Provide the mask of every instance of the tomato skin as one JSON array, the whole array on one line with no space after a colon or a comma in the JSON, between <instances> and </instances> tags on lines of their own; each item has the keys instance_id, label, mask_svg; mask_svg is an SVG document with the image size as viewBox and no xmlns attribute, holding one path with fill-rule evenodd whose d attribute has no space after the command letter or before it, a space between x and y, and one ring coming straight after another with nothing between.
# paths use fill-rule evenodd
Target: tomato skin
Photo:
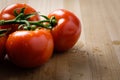
<instances>
[{"instance_id":1,"label":"tomato skin","mask_svg":"<svg viewBox=\"0 0 120 80\"><path fill-rule=\"evenodd\" d=\"M21 8L25 8L24 14L29 14L34 13L37 11L30 6L26 4L22 3L15 3L17 4L13 4L9 6L8 6L1 11L0 16L0 20L10 20L15 18L14 11L15 10L17 10L18 14L20 12ZM39 20L39 16L37 13L36 15L30 18L29 20L32 21L38 21Z\"/></svg>"},{"instance_id":2,"label":"tomato skin","mask_svg":"<svg viewBox=\"0 0 120 80\"><path fill-rule=\"evenodd\" d=\"M3 60L6 53L5 52L5 46L7 38L6 36L0 36L0 60Z\"/></svg>"},{"instance_id":3,"label":"tomato skin","mask_svg":"<svg viewBox=\"0 0 120 80\"><path fill-rule=\"evenodd\" d=\"M50 13L49 13L48 17L50 18L51 16L55 16L55 19L56 17L58 23L57 24L52 30L52 34L54 39L55 51L62 52L60 51L65 51L73 47L78 40L80 36L81 32L81 24L79 19L71 12L67 10L63 9L58 9L54 11Z\"/></svg>"},{"instance_id":4,"label":"tomato skin","mask_svg":"<svg viewBox=\"0 0 120 80\"><path fill-rule=\"evenodd\" d=\"M29 68L34 67L35 67L39 66L43 64L50 59L51 56L53 52L53 47L54 47L52 35L51 35L50 31L49 31L45 29L39 29L41 30L31 31L18 31L14 32L11 34L9 36L6 43L6 47L8 56L11 61L15 64L21 67Z\"/></svg>"},{"instance_id":5,"label":"tomato skin","mask_svg":"<svg viewBox=\"0 0 120 80\"><path fill-rule=\"evenodd\" d=\"M0 20L10 20L15 18L14 11L15 10L17 10L18 14L22 8L25 8L24 14L29 14L36 13L36 10L30 6L26 4L20 3L15 3L17 4L13 4L8 6L1 11L0 16ZM5 25L4 24L2 28L4 28L4 25L5 27L6 28L10 28L11 27L12 28L11 31L12 32L16 31L18 29L18 25L12 24L10 25ZM40 20L39 17L39 16L37 13L36 15L28 19L30 21L36 21Z\"/></svg>"}]
</instances>

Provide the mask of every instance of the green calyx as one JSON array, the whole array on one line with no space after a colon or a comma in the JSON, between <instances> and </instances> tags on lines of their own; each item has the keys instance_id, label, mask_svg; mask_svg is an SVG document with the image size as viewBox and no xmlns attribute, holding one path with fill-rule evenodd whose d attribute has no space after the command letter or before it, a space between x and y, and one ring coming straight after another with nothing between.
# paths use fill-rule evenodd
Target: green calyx
<instances>
[{"instance_id":1,"label":"green calyx","mask_svg":"<svg viewBox=\"0 0 120 80\"><path fill-rule=\"evenodd\" d=\"M0 20L0 25L13 24L20 24L18 28L18 29L27 30L35 30L37 28L43 28L52 29L57 23L57 21L55 17L53 16L50 18L48 18L48 17L44 15L40 15L41 18L42 16L43 20L35 21L28 21L28 19L36 15L38 13L28 14L24 14L24 12L25 8L22 8L19 14L16 9L15 11L14 9L14 16L15 14L16 18L12 20ZM8 31L8 29L0 29L0 34L2 34Z\"/></svg>"}]
</instances>

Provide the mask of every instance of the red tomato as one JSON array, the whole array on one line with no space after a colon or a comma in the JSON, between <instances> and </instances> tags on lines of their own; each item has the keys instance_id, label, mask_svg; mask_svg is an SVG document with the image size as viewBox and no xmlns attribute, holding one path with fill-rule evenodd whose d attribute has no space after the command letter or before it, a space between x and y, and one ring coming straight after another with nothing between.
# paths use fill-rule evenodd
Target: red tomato
<instances>
[{"instance_id":1,"label":"red tomato","mask_svg":"<svg viewBox=\"0 0 120 80\"><path fill-rule=\"evenodd\" d=\"M5 46L7 38L6 36L0 36L0 60L3 60L5 55Z\"/></svg>"},{"instance_id":2,"label":"red tomato","mask_svg":"<svg viewBox=\"0 0 120 80\"><path fill-rule=\"evenodd\" d=\"M0 14L0 20L3 20L1 19L6 20L10 20L15 18L14 11L15 10L17 10L18 14L22 8L25 8L24 14L31 14L36 12L37 11L30 6L26 4L18 3L15 4L11 5L3 9ZM39 20L39 16L37 13L36 15L30 18L29 20L34 21L35 21Z\"/></svg>"},{"instance_id":3,"label":"red tomato","mask_svg":"<svg viewBox=\"0 0 120 80\"><path fill-rule=\"evenodd\" d=\"M78 40L81 33L81 24L79 19L77 18L79 17L74 16L76 15L71 12L67 10L63 9L58 9L54 11L50 13L49 13L48 17L50 18L51 16L55 16L55 19L56 17L58 23L57 24L52 30L52 34L54 39L55 50L58 51L65 51L73 47Z\"/></svg>"},{"instance_id":4,"label":"red tomato","mask_svg":"<svg viewBox=\"0 0 120 80\"><path fill-rule=\"evenodd\" d=\"M15 64L21 67L29 68L30 67L35 67L45 63L45 62L49 60L52 54L54 45L53 44L53 39L51 34L49 30L43 29L39 29L41 30L29 31L18 31L14 32L11 34L9 36L6 43L6 48L9 59Z\"/></svg>"},{"instance_id":5,"label":"red tomato","mask_svg":"<svg viewBox=\"0 0 120 80\"><path fill-rule=\"evenodd\" d=\"M0 14L0 20L10 20L15 18L14 11L15 10L19 13L22 8L25 8L24 14L29 14L36 13L36 10L30 6L26 4L18 3L14 4L13 4L3 9ZM38 21L39 20L39 16L37 13L36 15L28 19L31 21ZM12 27L12 31L10 32L13 32L17 30L17 26L19 25L15 25L11 24L13 25L5 25L5 27L7 26L8 27ZM4 27L4 26L2 27L3 29Z\"/></svg>"}]
</instances>

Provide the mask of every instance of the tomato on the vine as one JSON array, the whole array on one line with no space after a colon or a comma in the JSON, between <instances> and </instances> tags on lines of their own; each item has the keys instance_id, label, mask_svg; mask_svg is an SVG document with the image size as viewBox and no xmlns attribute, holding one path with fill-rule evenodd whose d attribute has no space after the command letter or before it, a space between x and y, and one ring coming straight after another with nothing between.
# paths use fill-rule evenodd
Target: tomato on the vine
<instances>
[{"instance_id":1,"label":"tomato on the vine","mask_svg":"<svg viewBox=\"0 0 120 80\"><path fill-rule=\"evenodd\" d=\"M74 16L76 15L71 12L67 10L63 9L58 9L48 14L49 19L51 16L55 16L56 20L57 20L57 24L52 30L52 32L51 30L54 40L55 50L58 51L65 51L73 47L78 40L81 33L81 23L79 19L77 18L79 17Z\"/></svg>"},{"instance_id":2,"label":"tomato on the vine","mask_svg":"<svg viewBox=\"0 0 120 80\"><path fill-rule=\"evenodd\" d=\"M8 56L9 60L10 60L15 64L18 66L26 68L36 67L41 65L48 61L51 57L53 53L53 50L63 52L61 51L65 51L73 47L78 40L80 36L81 32L81 23L78 17L70 11L63 9L58 9L50 13L49 13L48 17L47 17L43 15L40 16L44 18L41 20L39 20L39 16L33 8L26 4L17 3L9 6L2 10L2 11L0 14L0 34L5 34L8 38L7 37L5 41L3 38L5 37L0 37L0 45L0 51L2 54L0 54L0 57L3 55L4 51L1 51L6 48L6 52Z\"/></svg>"},{"instance_id":3,"label":"tomato on the vine","mask_svg":"<svg viewBox=\"0 0 120 80\"><path fill-rule=\"evenodd\" d=\"M10 20L15 18L16 17L14 13L15 9L17 12L18 14L22 8L25 8L24 14L36 14L28 19L31 21L38 21L39 19L39 15L37 14L35 9L30 6L26 4L20 3L15 3L17 4L13 4L9 6L8 6L1 11L0 16L0 20L3 20L1 19L6 20Z\"/></svg>"},{"instance_id":4,"label":"tomato on the vine","mask_svg":"<svg viewBox=\"0 0 120 80\"><path fill-rule=\"evenodd\" d=\"M33 14L35 15L31 17L27 20L32 21L38 21L39 20L39 16L36 11L35 9L30 6L26 4L20 3L15 3L17 4L13 4L8 6L1 11L0 16L0 20L11 20L16 18L15 12L17 14L19 14L22 8L25 8L24 13L25 15L29 14ZM4 29L5 28L10 28L11 27L12 28L11 31L12 32L16 31L18 29L18 25L12 24L10 25L4 25L0 26L0 27Z\"/></svg>"},{"instance_id":5,"label":"tomato on the vine","mask_svg":"<svg viewBox=\"0 0 120 80\"><path fill-rule=\"evenodd\" d=\"M11 34L9 36L6 43L6 48L9 59L15 64L21 67L35 67L45 63L45 62L49 60L53 52L53 47L54 47L52 35L51 36L50 30L44 29L39 29L41 30L29 31L18 31L14 32Z\"/></svg>"}]
</instances>

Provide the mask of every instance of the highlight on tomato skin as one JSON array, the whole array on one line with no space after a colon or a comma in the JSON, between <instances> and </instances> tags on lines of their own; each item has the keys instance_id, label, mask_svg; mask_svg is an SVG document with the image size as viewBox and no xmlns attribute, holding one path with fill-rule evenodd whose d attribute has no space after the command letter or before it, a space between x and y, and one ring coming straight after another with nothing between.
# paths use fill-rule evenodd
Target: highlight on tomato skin
<instances>
[{"instance_id":1,"label":"highlight on tomato skin","mask_svg":"<svg viewBox=\"0 0 120 80\"><path fill-rule=\"evenodd\" d=\"M75 45L79 38L81 34L81 23L79 18L73 13L67 10L63 9L59 9L55 10L48 14L49 19L51 16L55 16L55 17L57 21L57 25L54 27L53 28L51 32L52 32L53 37L54 41L55 51L59 52L63 52L68 50L70 49Z\"/></svg>"},{"instance_id":2,"label":"highlight on tomato skin","mask_svg":"<svg viewBox=\"0 0 120 80\"><path fill-rule=\"evenodd\" d=\"M25 68L30 68L39 66L47 62L51 57L53 53L53 51L54 45L52 36L49 30L43 29L39 29L41 30L29 31L17 31L11 34L10 35L7 40L6 47L8 56L11 61L18 66Z\"/></svg>"}]
</instances>

